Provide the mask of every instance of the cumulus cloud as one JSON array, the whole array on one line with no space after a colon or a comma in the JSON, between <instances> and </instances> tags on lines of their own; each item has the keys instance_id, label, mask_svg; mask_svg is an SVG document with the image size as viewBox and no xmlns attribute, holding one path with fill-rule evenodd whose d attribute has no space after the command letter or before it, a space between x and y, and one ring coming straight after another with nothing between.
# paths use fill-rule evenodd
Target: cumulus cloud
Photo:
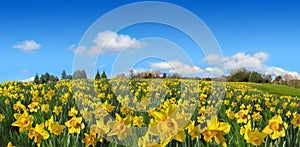
<instances>
[{"instance_id":1,"label":"cumulus cloud","mask_svg":"<svg viewBox=\"0 0 300 147\"><path fill-rule=\"evenodd\" d=\"M262 70L264 67L267 60L269 56L267 53L261 52L259 52L252 55L244 53L238 53L230 57L226 57L224 58L225 66L228 70L232 70L242 68L244 67L251 70Z\"/></svg>"},{"instance_id":2,"label":"cumulus cloud","mask_svg":"<svg viewBox=\"0 0 300 147\"><path fill-rule=\"evenodd\" d=\"M73 45L69 48L73 51L80 54L95 55L99 53L100 51L100 49L103 53L108 52L120 52L125 50L132 49L142 48L145 44L145 43L139 41L134 38L130 37L129 35L121 34L117 34L116 32L108 31L102 31L104 32L99 32L95 38L94 38L93 42L95 45L89 48L85 46L79 46Z\"/></svg>"},{"instance_id":3,"label":"cumulus cloud","mask_svg":"<svg viewBox=\"0 0 300 147\"><path fill-rule=\"evenodd\" d=\"M173 60L175 61L160 62L154 63L150 63L148 64L151 68L158 69L166 70L171 73L177 73L185 75L189 75L196 74L204 73L205 71L205 70L200 68L200 67L194 65L190 65L183 63L179 61Z\"/></svg>"},{"instance_id":4,"label":"cumulus cloud","mask_svg":"<svg viewBox=\"0 0 300 147\"><path fill-rule=\"evenodd\" d=\"M32 39L31 40L27 40L18 42L17 44L13 45L13 48L23 50L21 51L29 52L40 49L40 48L43 46Z\"/></svg>"},{"instance_id":5,"label":"cumulus cloud","mask_svg":"<svg viewBox=\"0 0 300 147\"><path fill-rule=\"evenodd\" d=\"M264 52L259 52L252 54L247 54L242 52L234 55L233 56L221 57L217 55L209 55L203 59L206 61L210 63L219 63L223 62L225 66L226 69L230 71L235 70L242 68L245 68L249 70L253 70L261 73L266 75L269 74L275 76L283 76L287 74L291 75L294 77L300 78L300 74L296 72L287 71L282 68L273 66L268 66L267 67L266 62L269 58L269 54L268 54ZM213 67L214 71L218 71L218 67Z\"/></svg>"},{"instance_id":6,"label":"cumulus cloud","mask_svg":"<svg viewBox=\"0 0 300 147\"><path fill-rule=\"evenodd\" d=\"M206 61L211 64L218 64L223 62L223 57L220 56L215 54L211 54L207 56L202 60L205 61Z\"/></svg>"},{"instance_id":7,"label":"cumulus cloud","mask_svg":"<svg viewBox=\"0 0 300 147\"><path fill-rule=\"evenodd\" d=\"M76 44L72 44L69 48L70 50L77 54L89 54L89 51L87 47L83 46L77 46Z\"/></svg>"},{"instance_id":8,"label":"cumulus cloud","mask_svg":"<svg viewBox=\"0 0 300 147\"><path fill-rule=\"evenodd\" d=\"M30 77L30 78L22 80L20 81L25 82L33 82L35 77Z\"/></svg>"},{"instance_id":9,"label":"cumulus cloud","mask_svg":"<svg viewBox=\"0 0 300 147\"><path fill-rule=\"evenodd\" d=\"M97 36L94 40L98 47L102 47L102 46L110 51L121 51L125 49L140 48L143 46L143 43L142 43L138 41L134 38L132 38L128 35L120 34L115 33L117 32L107 31L102 31L104 32L99 32Z\"/></svg>"},{"instance_id":10,"label":"cumulus cloud","mask_svg":"<svg viewBox=\"0 0 300 147\"><path fill-rule=\"evenodd\" d=\"M228 71L236 70L242 68L247 68L245 69L256 71L266 75L279 76L289 75L295 78L300 79L300 75L298 72L288 71L283 69L283 68L272 66L265 65L269 57L269 54L262 52L256 52L258 53L250 54L242 53L238 53L232 56L222 57L215 55L210 55L203 59L203 60L213 64L218 64L222 63ZM184 75L190 75L199 74L205 76L217 76L224 75L224 70L218 66L213 66L204 68L194 65L189 65L179 61L173 60L175 61L159 62L153 63L149 63L148 66L155 69L165 70L171 73L178 73Z\"/></svg>"},{"instance_id":11,"label":"cumulus cloud","mask_svg":"<svg viewBox=\"0 0 300 147\"><path fill-rule=\"evenodd\" d=\"M270 67L266 67L264 71L264 74L269 74L275 76L279 76L279 75L283 77L285 76L283 75L290 75L295 78L298 79L300 79L300 74L296 72L288 71L285 70L279 67L276 67L272 66Z\"/></svg>"},{"instance_id":12,"label":"cumulus cloud","mask_svg":"<svg viewBox=\"0 0 300 147\"><path fill-rule=\"evenodd\" d=\"M215 77L216 76L220 76L224 74L224 70L223 70L220 68L216 67L212 67L202 68L198 66L194 65L189 65L179 61L175 60L171 61L161 62L154 63L150 63L147 65L151 68L165 70L169 72L170 73L176 73L184 75L200 75L198 74L205 76L211 76Z\"/></svg>"}]
</instances>

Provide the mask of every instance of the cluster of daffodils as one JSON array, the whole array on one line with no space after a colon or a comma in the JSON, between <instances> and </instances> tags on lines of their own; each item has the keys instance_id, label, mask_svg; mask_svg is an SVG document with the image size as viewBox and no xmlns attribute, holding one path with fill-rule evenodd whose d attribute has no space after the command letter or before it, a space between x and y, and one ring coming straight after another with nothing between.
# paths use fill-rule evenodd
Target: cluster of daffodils
<instances>
[{"instance_id":1,"label":"cluster of daffodils","mask_svg":"<svg viewBox=\"0 0 300 147\"><path fill-rule=\"evenodd\" d=\"M0 141L0 146L73 146L103 146L119 144L123 145L144 147L149 146L254 146L300 146L300 98L292 96L277 96L255 89L255 85L250 83L222 83L183 79L132 79L111 79L60 81L56 83L36 84L29 82L17 82L13 81L0 84L0 132L4 132Z\"/></svg>"}]
</instances>

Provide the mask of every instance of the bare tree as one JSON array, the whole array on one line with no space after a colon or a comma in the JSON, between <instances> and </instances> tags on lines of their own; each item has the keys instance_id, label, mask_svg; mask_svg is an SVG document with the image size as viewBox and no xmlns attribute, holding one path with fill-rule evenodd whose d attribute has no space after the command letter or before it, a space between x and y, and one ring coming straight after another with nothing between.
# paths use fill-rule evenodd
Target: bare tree
<instances>
[{"instance_id":1,"label":"bare tree","mask_svg":"<svg viewBox=\"0 0 300 147\"><path fill-rule=\"evenodd\" d=\"M136 72L132 69L129 70L130 76L132 78L133 78L135 73Z\"/></svg>"},{"instance_id":2,"label":"bare tree","mask_svg":"<svg viewBox=\"0 0 300 147\"><path fill-rule=\"evenodd\" d=\"M116 75L115 78L126 78L126 77L125 73L120 73Z\"/></svg>"}]
</instances>

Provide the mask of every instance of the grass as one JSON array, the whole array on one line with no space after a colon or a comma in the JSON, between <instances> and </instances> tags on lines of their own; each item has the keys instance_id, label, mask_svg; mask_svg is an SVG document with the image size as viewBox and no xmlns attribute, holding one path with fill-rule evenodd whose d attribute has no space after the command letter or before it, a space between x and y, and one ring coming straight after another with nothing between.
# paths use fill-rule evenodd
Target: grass
<instances>
[{"instance_id":1,"label":"grass","mask_svg":"<svg viewBox=\"0 0 300 147\"><path fill-rule=\"evenodd\" d=\"M252 87L269 93L269 94L273 94L281 96L286 95L295 96L300 97L300 89L295 88L286 86L286 85L269 84L253 84Z\"/></svg>"}]
</instances>

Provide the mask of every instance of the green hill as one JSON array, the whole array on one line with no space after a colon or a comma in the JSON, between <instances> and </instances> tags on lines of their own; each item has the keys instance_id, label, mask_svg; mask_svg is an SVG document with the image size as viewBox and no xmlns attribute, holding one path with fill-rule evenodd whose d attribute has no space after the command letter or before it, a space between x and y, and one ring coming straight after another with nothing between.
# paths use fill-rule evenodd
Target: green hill
<instances>
[{"instance_id":1,"label":"green hill","mask_svg":"<svg viewBox=\"0 0 300 147\"><path fill-rule=\"evenodd\" d=\"M271 94L280 95L278 96L287 95L296 96L300 97L300 89L295 88L286 86L286 85L269 84L253 84L252 87L269 93Z\"/></svg>"}]
</instances>

